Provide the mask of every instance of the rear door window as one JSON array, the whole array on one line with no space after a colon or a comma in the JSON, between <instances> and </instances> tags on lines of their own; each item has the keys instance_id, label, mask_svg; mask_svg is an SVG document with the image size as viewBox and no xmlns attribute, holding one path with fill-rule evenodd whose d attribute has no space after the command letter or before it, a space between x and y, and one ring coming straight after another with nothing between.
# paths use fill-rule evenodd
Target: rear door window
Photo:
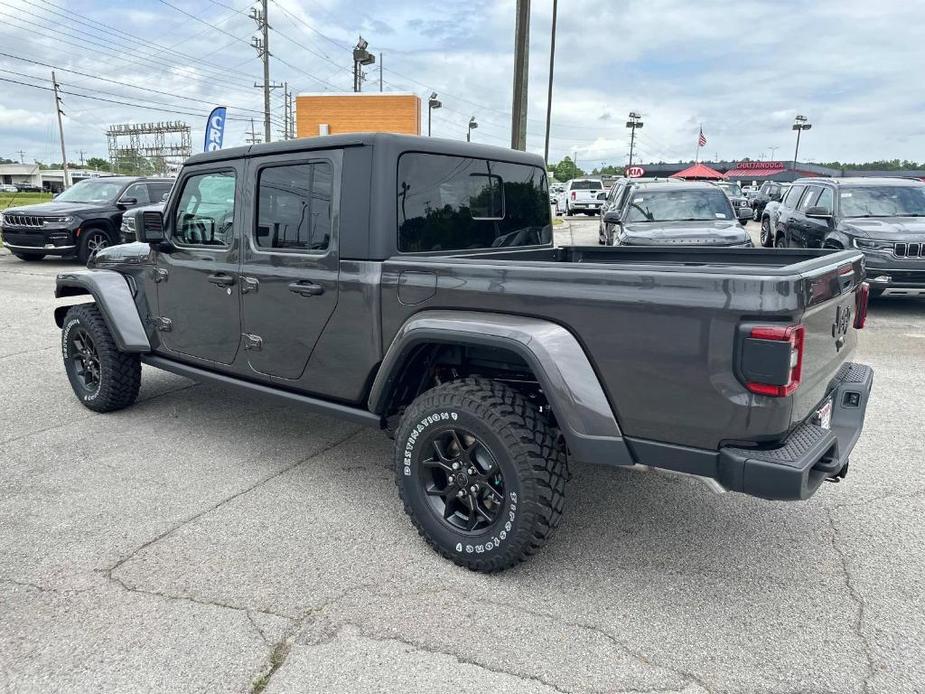
<instances>
[{"instance_id":1,"label":"rear door window","mask_svg":"<svg viewBox=\"0 0 925 694\"><path fill-rule=\"evenodd\" d=\"M806 186L804 185L793 185L790 189L783 202L784 206L792 209L796 207L803 192Z\"/></svg>"},{"instance_id":2,"label":"rear door window","mask_svg":"<svg viewBox=\"0 0 925 694\"><path fill-rule=\"evenodd\" d=\"M444 155L409 152L401 155L399 161L397 194L399 250L403 252L424 252L541 245L550 243L552 236L548 191L545 170L528 165Z\"/></svg>"}]
</instances>

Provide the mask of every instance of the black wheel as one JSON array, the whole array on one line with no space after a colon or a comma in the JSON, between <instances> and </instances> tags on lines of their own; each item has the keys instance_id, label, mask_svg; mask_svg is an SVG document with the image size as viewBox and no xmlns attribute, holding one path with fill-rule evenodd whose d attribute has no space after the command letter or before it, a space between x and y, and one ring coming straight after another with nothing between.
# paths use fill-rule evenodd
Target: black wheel
<instances>
[{"instance_id":1,"label":"black wheel","mask_svg":"<svg viewBox=\"0 0 925 694\"><path fill-rule=\"evenodd\" d=\"M41 261L45 256L45 254L39 253L14 253L15 256L21 260L28 262Z\"/></svg>"},{"instance_id":2,"label":"black wheel","mask_svg":"<svg viewBox=\"0 0 925 694\"><path fill-rule=\"evenodd\" d=\"M76 395L85 407L98 412L108 412L124 408L134 403L139 391L141 371L140 361L138 355L119 352L110 332L98 308L92 304L74 306L66 314L62 330L62 347L66 373Z\"/></svg>"},{"instance_id":3,"label":"black wheel","mask_svg":"<svg viewBox=\"0 0 925 694\"><path fill-rule=\"evenodd\" d=\"M503 384L474 377L437 386L418 397L405 412L395 439L396 482L406 511L422 536L437 552L459 565L481 572L497 572L525 560L545 544L559 523L564 505L564 490L567 474L564 452L539 411L520 394Z\"/></svg>"},{"instance_id":4,"label":"black wheel","mask_svg":"<svg viewBox=\"0 0 925 694\"><path fill-rule=\"evenodd\" d=\"M606 245L606 239L604 230L602 225L600 225L599 228L598 245Z\"/></svg>"},{"instance_id":5,"label":"black wheel","mask_svg":"<svg viewBox=\"0 0 925 694\"><path fill-rule=\"evenodd\" d=\"M86 264L90 257L103 248L112 245L111 239L103 230L91 228L83 231L80 241L78 253L78 259L81 263Z\"/></svg>"},{"instance_id":6,"label":"black wheel","mask_svg":"<svg viewBox=\"0 0 925 694\"><path fill-rule=\"evenodd\" d=\"M760 238L760 244L764 247L771 247L772 245L770 223L769 217L762 217L761 221Z\"/></svg>"},{"instance_id":7,"label":"black wheel","mask_svg":"<svg viewBox=\"0 0 925 694\"><path fill-rule=\"evenodd\" d=\"M752 210L752 221L760 221L761 212L757 206L755 206Z\"/></svg>"},{"instance_id":8,"label":"black wheel","mask_svg":"<svg viewBox=\"0 0 925 694\"><path fill-rule=\"evenodd\" d=\"M778 248L788 248L789 244L784 233L781 233L776 236L774 247Z\"/></svg>"}]
</instances>

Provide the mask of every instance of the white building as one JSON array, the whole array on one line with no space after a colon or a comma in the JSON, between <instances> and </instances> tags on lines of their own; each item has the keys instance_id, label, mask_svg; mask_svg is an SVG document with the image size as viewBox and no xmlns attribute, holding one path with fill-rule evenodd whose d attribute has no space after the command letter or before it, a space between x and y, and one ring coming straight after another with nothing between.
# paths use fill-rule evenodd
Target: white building
<instances>
[{"instance_id":1,"label":"white building","mask_svg":"<svg viewBox=\"0 0 925 694\"><path fill-rule=\"evenodd\" d=\"M63 189L63 169L41 169L35 164L15 164L0 164L0 184L7 184L33 187L48 191L57 192ZM86 169L74 169L68 168L68 177L71 184L87 178L113 175L106 172L102 172Z\"/></svg>"}]
</instances>

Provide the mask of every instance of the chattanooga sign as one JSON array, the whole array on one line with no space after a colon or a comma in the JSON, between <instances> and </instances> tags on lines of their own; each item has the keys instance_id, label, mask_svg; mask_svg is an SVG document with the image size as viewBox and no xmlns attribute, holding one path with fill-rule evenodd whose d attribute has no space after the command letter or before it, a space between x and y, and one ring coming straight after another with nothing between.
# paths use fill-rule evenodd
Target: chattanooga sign
<instances>
[{"instance_id":1,"label":"chattanooga sign","mask_svg":"<svg viewBox=\"0 0 925 694\"><path fill-rule=\"evenodd\" d=\"M739 162L736 167L737 170L748 171L755 171L778 170L784 168L784 163L777 161L749 161L745 162Z\"/></svg>"}]
</instances>

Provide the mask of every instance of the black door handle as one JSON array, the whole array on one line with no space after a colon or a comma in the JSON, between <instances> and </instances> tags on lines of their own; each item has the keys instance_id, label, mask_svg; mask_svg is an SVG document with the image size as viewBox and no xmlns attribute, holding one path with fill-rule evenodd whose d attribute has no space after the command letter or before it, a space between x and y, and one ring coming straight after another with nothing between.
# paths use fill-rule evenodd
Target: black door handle
<instances>
[{"instance_id":1,"label":"black door handle","mask_svg":"<svg viewBox=\"0 0 925 694\"><path fill-rule=\"evenodd\" d=\"M216 273L208 276L207 278L209 282L221 287L227 287L233 285L235 282L235 278L229 274L221 273Z\"/></svg>"},{"instance_id":2,"label":"black door handle","mask_svg":"<svg viewBox=\"0 0 925 694\"><path fill-rule=\"evenodd\" d=\"M294 282L287 285L290 291L306 297L321 295L325 289L321 285L309 282Z\"/></svg>"}]
</instances>

